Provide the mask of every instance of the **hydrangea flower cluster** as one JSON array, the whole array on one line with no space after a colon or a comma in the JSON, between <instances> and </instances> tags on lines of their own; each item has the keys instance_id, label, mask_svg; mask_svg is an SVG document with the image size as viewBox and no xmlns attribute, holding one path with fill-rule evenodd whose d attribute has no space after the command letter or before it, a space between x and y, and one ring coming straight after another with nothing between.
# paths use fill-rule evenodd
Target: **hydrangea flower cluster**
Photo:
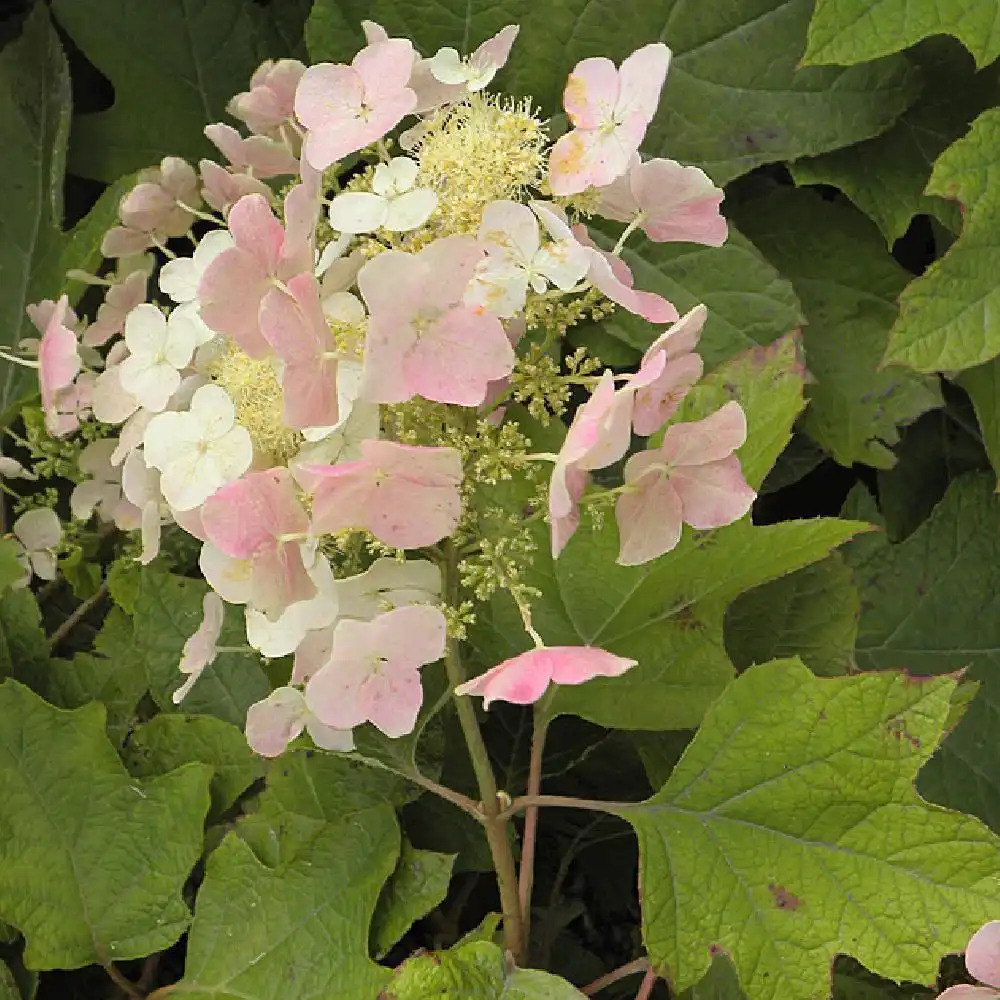
<instances>
[{"instance_id":1,"label":"hydrangea flower cluster","mask_svg":"<svg viewBox=\"0 0 1000 1000\"><path fill-rule=\"evenodd\" d=\"M67 436L83 422L98 422L104 436L89 447L73 511L141 532L142 562L155 558L164 526L175 525L201 542L200 567L209 586L202 625L184 648L180 701L216 656L226 604L244 607L247 641L265 657L293 656L292 680L249 711L247 737L258 753L274 757L305 729L320 747L350 750L353 728L369 722L392 738L412 732L422 701L421 668L440 659L475 615L475 605L502 588L514 596L536 648L457 688L457 693L531 704L550 687L620 674L637 664L594 647L548 647L531 625L532 590L521 580L534 550L532 523L548 517L553 556L561 554L589 505L614 500L624 565L650 561L678 544L683 523L704 530L745 516L754 498L734 454L746 437L745 415L735 402L699 421L674 423L679 404L704 371L697 347L707 313L702 305L682 316L662 296L636 288L621 251L636 229L652 240L720 245L726 238L720 191L701 170L664 159L642 161L638 152L668 72L671 51L663 44L646 45L618 66L606 58L585 59L571 72L563 100L572 128L554 142L529 101L506 98L487 89L509 56L519 29L509 25L466 57L447 47L428 57L368 21L367 44L348 65L266 62L227 110L245 129L214 123L204 130L227 163L166 158L126 196L101 249L118 267L104 279L105 301L89 327L76 318L65 298L35 307L41 397L50 434ZM562 350L566 330L617 307L661 326L635 374L616 374L585 354ZM557 454L536 453L530 429L564 414L574 385L588 390ZM616 247L607 251L587 230L592 214L626 224ZM654 440L627 459L620 487L591 485L591 473L620 463L639 437ZM510 480L528 485L528 498L506 506L495 498Z\"/></svg>"}]
</instances>

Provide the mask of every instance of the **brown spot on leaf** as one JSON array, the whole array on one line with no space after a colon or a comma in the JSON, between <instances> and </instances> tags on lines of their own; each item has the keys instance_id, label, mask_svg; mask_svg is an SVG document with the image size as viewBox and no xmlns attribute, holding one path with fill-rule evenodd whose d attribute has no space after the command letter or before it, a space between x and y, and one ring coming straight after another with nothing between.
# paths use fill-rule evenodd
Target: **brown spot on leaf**
<instances>
[{"instance_id":1,"label":"brown spot on leaf","mask_svg":"<svg viewBox=\"0 0 1000 1000\"><path fill-rule=\"evenodd\" d=\"M785 887L772 882L768 884L768 888L774 900L775 904L779 909L796 910L800 907L802 901Z\"/></svg>"},{"instance_id":2,"label":"brown spot on leaf","mask_svg":"<svg viewBox=\"0 0 1000 1000\"><path fill-rule=\"evenodd\" d=\"M904 719L897 717L888 721L886 725L887 730L897 741L902 740L906 740L913 749L919 749L921 745L920 739L909 732Z\"/></svg>"}]
</instances>

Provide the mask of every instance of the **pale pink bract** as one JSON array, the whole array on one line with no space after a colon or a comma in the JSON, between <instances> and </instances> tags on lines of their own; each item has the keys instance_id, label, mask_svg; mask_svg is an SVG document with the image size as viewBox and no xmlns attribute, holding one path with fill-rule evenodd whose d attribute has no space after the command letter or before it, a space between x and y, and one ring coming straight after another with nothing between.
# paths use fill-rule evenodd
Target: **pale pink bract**
<instances>
[{"instance_id":1,"label":"pale pink bract","mask_svg":"<svg viewBox=\"0 0 1000 1000\"><path fill-rule=\"evenodd\" d=\"M383 252L367 264L358 275L358 286L371 314L365 346L365 376L362 388L363 397L372 402L402 402L418 395L430 400L474 407L484 402L490 382L506 377L513 370L515 355L498 315L463 304L462 299L476 266L484 258L484 251L472 236L449 236L432 243L416 254L394 251Z\"/></svg>"},{"instance_id":2,"label":"pale pink bract","mask_svg":"<svg viewBox=\"0 0 1000 1000\"><path fill-rule=\"evenodd\" d=\"M434 662L444 654L447 628L446 620L440 609L426 605L410 605L381 614L369 622L347 619L338 624L334 633L330 660L307 682L306 705L321 722L338 729L349 729L369 720L386 735L397 738L411 732L416 722L423 697L419 670L421 666Z\"/></svg>"},{"instance_id":3,"label":"pale pink bract","mask_svg":"<svg viewBox=\"0 0 1000 1000\"><path fill-rule=\"evenodd\" d=\"M595 647L555 646L534 649L504 661L478 677L466 682L455 689L457 695L483 696L485 709L494 701L504 701L521 705L534 704L545 692L551 683L566 685L579 685L597 677L617 677L638 664L636 660L620 657Z\"/></svg>"},{"instance_id":4,"label":"pale pink bract","mask_svg":"<svg viewBox=\"0 0 1000 1000\"><path fill-rule=\"evenodd\" d=\"M626 171L632 157L637 151L655 111L670 62L670 50L663 43L654 43L641 48L625 59L619 70L610 59L600 57L585 59L574 68L564 90L563 103L574 128L557 141L550 154L549 179L552 192L560 196L572 195L590 188L608 185Z\"/></svg>"},{"instance_id":5,"label":"pale pink bract","mask_svg":"<svg viewBox=\"0 0 1000 1000\"><path fill-rule=\"evenodd\" d=\"M291 477L287 469L276 468L250 474L222 487L206 500L201 509L201 522L207 538L214 546L230 557L251 560L251 604L274 617L293 603L311 598L317 590L303 563L300 544L309 529L309 519L296 497Z\"/></svg>"},{"instance_id":6,"label":"pale pink bract","mask_svg":"<svg viewBox=\"0 0 1000 1000\"><path fill-rule=\"evenodd\" d=\"M408 85L412 69L414 54L412 44L406 39L388 39L368 46L356 55L350 66L322 63L308 68L299 82L294 103L296 116L307 131L303 147L303 157L315 170L323 170L342 158L379 140L416 107L417 95Z\"/></svg>"},{"instance_id":7,"label":"pale pink bract","mask_svg":"<svg viewBox=\"0 0 1000 1000\"><path fill-rule=\"evenodd\" d=\"M301 482L314 490L313 525L317 532L334 533L350 529L366 529L386 544L403 549L428 546L451 534L457 526L461 511L460 486L463 474L460 454L453 448L409 446L388 441L367 439L361 443L362 459L333 466L307 465L297 470Z\"/></svg>"},{"instance_id":8,"label":"pale pink bract","mask_svg":"<svg viewBox=\"0 0 1000 1000\"><path fill-rule=\"evenodd\" d=\"M632 456L625 465L624 481L631 490L617 498L616 512L621 544L618 562L623 565L638 565L649 561L674 548L680 540L682 523L703 530L730 524L746 514L756 497L742 475L739 460L733 453L746 439L746 421L742 408L734 401L702 420L672 425L667 428L661 446Z\"/></svg>"}]
</instances>

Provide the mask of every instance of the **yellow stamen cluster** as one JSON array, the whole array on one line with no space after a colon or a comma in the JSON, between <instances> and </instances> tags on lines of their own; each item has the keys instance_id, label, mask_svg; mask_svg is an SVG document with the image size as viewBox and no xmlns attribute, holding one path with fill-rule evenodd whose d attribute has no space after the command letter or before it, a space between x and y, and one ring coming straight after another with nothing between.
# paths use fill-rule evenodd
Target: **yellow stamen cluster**
<instances>
[{"instance_id":1,"label":"yellow stamen cluster","mask_svg":"<svg viewBox=\"0 0 1000 1000\"><path fill-rule=\"evenodd\" d=\"M302 440L300 433L286 427L283 415L283 394L277 373L270 360L252 358L230 342L221 353L206 365L206 374L222 387L233 402L236 413L236 421L248 431L257 453L282 465L296 454Z\"/></svg>"},{"instance_id":2,"label":"yellow stamen cluster","mask_svg":"<svg viewBox=\"0 0 1000 1000\"><path fill-rule=\"evenodd\" d=\"M585 293L572 298L533 294L528 296L524 312L526 327L529 331L542 328L561 338L571 328L589 319L599 323L614 311L614 304L605 298L596 288L589 288Z\"/></svg>"},{"instance_id":3,"label":"yellow stamen cluster","mask_svg":"<svg viewBox=\"0 0 1000 1000\"><path fill-rule=\"evenodd\" d=\"M516 101L496 95L475 94L466 102L441 111L429 119L417 151L420 168L418 184L432 189L438 194L439 208L431 222L439 230L436 235L477 232L485 205L500 199L517 199L529 188L538 186L544 170L544 153L548 138L545 124L537 119L529 100Z\"/></svg>"}]
</instances>

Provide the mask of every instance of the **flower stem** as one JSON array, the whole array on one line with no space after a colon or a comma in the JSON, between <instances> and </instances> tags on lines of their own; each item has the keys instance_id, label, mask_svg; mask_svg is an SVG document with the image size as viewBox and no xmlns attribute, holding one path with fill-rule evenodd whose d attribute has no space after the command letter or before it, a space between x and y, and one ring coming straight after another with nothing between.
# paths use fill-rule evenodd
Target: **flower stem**
<instances>
[{"instance_id":1,"label":"flower stem","mask_svg":"<svg viewBox=\"0 0 1000 1000\"><path fill-rule=\"evenodd\" d=\"M582 988L582 993L586 996L593 996L622 979L636 974L649 972L649 962L645 956L634 960L608 973Z\"/></svg>"},{"instance_id":2,"label":"flower stem","mask_svg":"<svg viewBox=\"0 0 1000 1000\"><path fill-rule=\"evenodd\" d=\"M495 868L502 909L505 946L517 962L522 958L525 945L516 866L508 832L509 817L504 814L494 774L472 702L467 697L455 697L456 709L482 799L482 820ZM445 585L450 605L457 608L459 581L456 550L449 539L445 544ZM445 663L449 682L454 689L466 680L457 639L449 638L446 645Z\"/></svg>"},{"instance_id":3,"label":"flower stem","mask_svg":"<svg viewBox=\"0 0 1000 1000\"><path fill-rule=\"evenodd\" d=\"M637 803L584 799L566 796L553 795L529 794L514 799L500 814L500 819L505 820L532 807L558 807L601 812L616 815L623 811L634 809Z\"/></svg>"},{"instance_id":4,"label":"flower stem","mask_svg":"<svg viewBox=\"0 0 1000 1000\"><path fill-rule=\"evenodd\" d=\"M648 969L636 995L635 1000L650 1000L656 982L657 976L654 969Z\"/></svg>"},{"instance_id":5,"label":"flower stem","mask_svg":"<svg viewBox=\"0 0 1000 1000\"><path fill-rule=\"evenodd\" d=\"M531 901L535 870L535 854L537 838L538 805L529 805L525 811L519 877L519 900L525 940L530 939ZM549 723L545 699L534 706L533 725L527 792L528 797L539 795L545 742Z\"/></svg>"}]
</instances>

